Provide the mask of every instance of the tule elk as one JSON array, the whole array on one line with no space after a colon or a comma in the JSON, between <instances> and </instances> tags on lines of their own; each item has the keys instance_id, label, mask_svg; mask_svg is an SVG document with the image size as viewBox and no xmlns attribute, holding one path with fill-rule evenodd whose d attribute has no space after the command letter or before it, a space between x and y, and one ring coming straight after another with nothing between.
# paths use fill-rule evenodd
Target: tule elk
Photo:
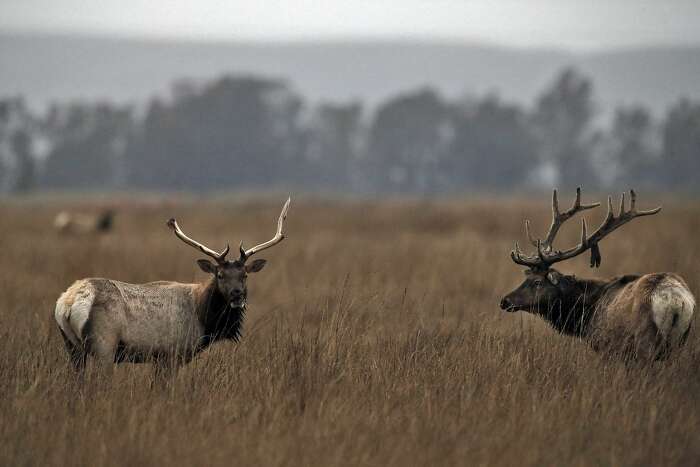
<instances>
[{"instance_id":1,"label":"tule elk","mask_svg":"<svg viewBox=\"0 0 700 467\"><path fill-rule=\"evenodd\" d=\"M284 225L291 199L287 199L278 220L276 233L272 239L246 250L240 245L240 256L236 261L227 260L228 246L219 253L186 236L173 218L168 221L168 225L180 240L212 258L214 262L204 259L198 260L199 268L213 276L204 283L187 284L165 281L142 284L131 284L103 278L90 278L77 281L66 290L57 301L54 314L74 368L80 372L84 368L88 354L104 363L141 362L153 361L157 370L190 361L192 357L215 341L223 339L239 340L247 302L247 275L262 270L267 260L258 259L248 263L251 256L279 243L285 238Z\"/></svg>"},{"instance_id":2,"label":"tule elk","mask_svg":"<svg viewBox=\"0 0 700 467\"><path fill-rule=\"evenodd\" d=\"M94 215L81 213L71 213L66 211L62 211L55 216L54 223L54 227L60 234L70 234L79 235L83 234L106 233L113 229L115 213L113 209L106 209L98 215Z\"/></svg>"},{"instance_id":3,"label":"tule elk","mask_svg":"<svg viewBox=\"0 0 700 467\"><path fill-rule=\"evenodd\" d=\"M530 233L529 221L525 221L525 229L529 242L537 249L533 255L524 255L516 243L511 255L513 262L527 267L525 281L501 300L501 308L508 312L525 311L541 316L560 332L582 338L589 342L595 350L615 353L646 361L667 357L672 350L684 344L690 330L696 302L684 280L676 274L666 272L641 275L625 275L608 280L582 279L563 274L551 267L555 263L572 258L590 250L592 267L599 267L602 260L598 243L608 234L634 218L656 214L661 208L645 211L637 211L635 191L630 191L630 209L626 210L624 193L622 196L618 216L613 215L612 199L608 197L608 212L601 226L588 237L586 222L583 218L580 244L565 250L555 250L553 242L562 224L579 212L597 207L600 203L582 205L579 187L573 207L563 213L559 211L556 189L552 201L552 222L545 240L535 240Z\"/></svg>"}]
</instances>

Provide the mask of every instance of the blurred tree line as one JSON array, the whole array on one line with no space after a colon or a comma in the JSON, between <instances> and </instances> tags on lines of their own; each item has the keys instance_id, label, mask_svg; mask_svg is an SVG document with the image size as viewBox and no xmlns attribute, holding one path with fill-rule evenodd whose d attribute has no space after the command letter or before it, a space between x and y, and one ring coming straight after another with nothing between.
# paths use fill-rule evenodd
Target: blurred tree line
<instances>
[{"instance_id":1,"label":"blurred tree line","mask_svg":"<svg viewBox=\"0 0 700 467\"><path fill-rule=\"evenodd\" d=\"M593 83L574 69L564 69L529 109L503 101L496 95L450 102L428 87L395 96L369 112L359 102L308 104L284 81L251 76L225 77L202 86L185 80L174 84L169 98L152 100L146 109L102 103L55 104L42 115L33 114L20 97L0 99L0 192L26 193L36 190L122 190L126 189L208 191L283 189L331 192L385 194L400 193L425 194L473 191L503 191L551 186L600 188L615 186L669 191L699 191L695 178L700 174L700 102L680 98L658 122L642 106L622 106L611 117L602 118L596 110Z\"/></svg>"}]
</instances>

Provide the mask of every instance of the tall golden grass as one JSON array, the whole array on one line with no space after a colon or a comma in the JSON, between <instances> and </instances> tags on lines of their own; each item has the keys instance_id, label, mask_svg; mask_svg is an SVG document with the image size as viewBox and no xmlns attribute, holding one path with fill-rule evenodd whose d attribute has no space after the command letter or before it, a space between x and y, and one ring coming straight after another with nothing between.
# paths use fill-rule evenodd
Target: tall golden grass
<instances>
[{"instance_id":1,"label":"tall golden grass","mask_svg":"<svg viewBox=\"0 0 700 467\"><path fill-rule=\"evenodd\" d=\"M533 201L508 199L448 201L344 202L294 201L288 220L288 240L263 255L269 265L249 280L250 306L242 342L215 344L163 385L151 387L152 371L149 365L120 365L110 378L90 364L83 385L74 377L52 316L55 299L76 279L97 275L135 283L156 280L198 281L206 278L195 265L196 253L173 237L164 222L174 214L187 232L219 249L242 238L248 245L270 238L281 202L208 200L186 200L167 203L122 201L114 232L105 236L65 237L51 231L51 220L59 209L97 210L99 202L3 202L0 210L0 465L530 465L690 465L700 463L700 339L694 330L684 350L671 360L639 369L592 352L582 341L558 335L535 317L500 312L498 299L522 280L522 271L508 256L513 241L522 237L522 218L529 217L539 232L549 225L547 199ZM599 271L587 270L585 257L559 268L583 276L672 270L684 276L697 297L700 277L700 205L687 202L670 202L658 217L635 220L602 243L603 263ZM576 225L562 239L575 241ZM594 223L605 213L589 214Z\"/></svg>"}]
</instances>

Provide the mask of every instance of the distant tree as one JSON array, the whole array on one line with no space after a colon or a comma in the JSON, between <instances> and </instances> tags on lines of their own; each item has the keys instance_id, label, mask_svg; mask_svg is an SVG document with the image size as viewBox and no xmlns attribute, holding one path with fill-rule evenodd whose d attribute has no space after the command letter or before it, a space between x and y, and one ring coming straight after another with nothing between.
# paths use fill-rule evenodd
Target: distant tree
<instances>
[{"instance_id":1,"label":"distant tree","mask_svg":"<svg viewBox=\"0 0 700 467\"><path fill-rule=\"evenodd\" d=\"M519 107L503 103L495 96L491 96L473 105L463 106L455 112L455 136L450 148L450 156L446 162L455 189L475 188L481 190L512 190L528 182L529 175L538 167L537 148L528 126L527 117Z\"/></svg>"},{"instance_id":2,"label":"distant tree","mask_svg":"<svg viewBox=\"0 0 700 467\"><path fill-rule=\"evenodd\" d=\"M135 137L128 151L130 180L138 186L161 189L183 189L199 191L226 190L275 185L291 173L296 173L303 153L303 135L298 121L303 102L282 82L251 77L226 77L198 90L189 87L184 93L181 88L170 105L155 100L151 105L140 132Z\"/></svg>"},{"instance_id":3,"label":"distant tree","mask_svg":"<svg viewBox=\"0 0 700 467\"><path fill-rule=\"evenodd\" d=\"M449 108L432 89L423 89L412 93L401 95L388 101L379 107L371 127L369 137L369 177L373 180L378 191L428 193L436 191L439 186L439 177L438 168L441 158L445 155L453 134L452 122Z\"/></svg>"},{"instance_id":4,"label":"distant tree","mask_svg":"<svg viewBox=\"0 0 700 467\"><path fill-rule=\"evenodd\" d=\"M316 185L320 188L336 191L346 191L352 189L354 172L359 150L361 135L361 119L362 107L357 101L346 104L323 103L315 111L310 123L306 165L307 171L304 182Z\"/></svg>"},{"instance_id":5,"label":"distant tree","mask_svg":"<svg viewBox=\"0 0 700 467\"><path fill-rule=\"evenodd\" d=\"M36 162L32 153L30 132L26 129L20 129L13 134L11 141L12 150L15 155L17 162L16 178L14 186L14 191L18 193L26 193L35 189L36 179Z\"/></svg>"},{"instance_id":6,"label":"distant tree","mask_svg":"<svg viewBox=\"0 0 700 467\"><path fill-rule=\"evenodd\" d=\"M616 168L615 173L615 185L624 189L632 187L645 188L650 188L658 186L659 180L659 154L654 148L654 125L650 114L647 109L637 106L632 107L621 107L616 110L610 133L610 156Z\"/></svg>"},{"instance_id":7,"label":"distant tree","mask_svg":"<svg viewBox=\"0 0 700 467\"><path fill-rule=\"evenodd\" d=\"M27 192L40 186L74 190L134 187L158 190L221 191L299 187L304 190L349 191L421 194L463 190L498 191L517 189L538 179L558 179L561 190L583 185L593 189L601 181L619 186L699 190L696 176L700 171L700 102L682 99L670 109L662 126L657 126L648 111L641 107L619 107L609 128L594 127L593 87L589 79L573 69L564 69L528 111L493 96L462 102L448 102L430 88L415 89L382 102L366 124L360 102L324 103L307 112L304 102L284 81L250 76L228 76L203 84L188 79L175 82L168 97L152 100L143 117L136 122L130 108L101 103L56 104L41 118L34 117L21 98L0 99L0 192Z\"/></svg>"},{"instance_id":8,"label":"distant tree","mask_svg":"<svg viewBox=\"0 0 700 467\"><path fill-rule=\"evenodd\" d=\"M592 163L593 141L590 126L594 111L594 106L592 98L593 88L591 81L570 67L560 73L550 88L538 98L532 120L534 133L538 141L541 156L545 162L554 164L562 187L574 187L580 185L596 185L598 181Z\"/></svg>"},{"instance_id":9,"label":"distant tree","mask_svg":"<svg viewBox=\"0 0 700 467\"><path fill-rule=\"evenodd\" d=\"M124 161L123 156L133 124L130 109L113 106L109 104L69 104L52 106L43 123L46 132L50 139L52 148L48 155L43 176L43 184L47 187L58 189L97 189L114 188L123 184Z\"/></svg>"},{"instance_id":10,"label":"distant tree","mask_svg":"<svg viewBox=\"0 0 700 467\"><path fill-rule=\"evenodd\" d=\"M37 130L36 120L27 107L23 99L18 97L0 99L0 170L0 189L3 184L16 193L25 193L31 191L35 188L37 175L35 154L33 153L32 140Z\"/></svg>"},{"instance_id":11,"label":"distant tree","mask_svg":"<svg viewBox=\"0 0 700 467\"><path fill-rule=\"evenodd\" d=\"M663 131L663 163L665 179L668 188L675 190L691 190L696 191L700 190L700 185L697 180L700 173L700 102L683 99L670 108L665 121Z\"/></svg>"}]
</instances>

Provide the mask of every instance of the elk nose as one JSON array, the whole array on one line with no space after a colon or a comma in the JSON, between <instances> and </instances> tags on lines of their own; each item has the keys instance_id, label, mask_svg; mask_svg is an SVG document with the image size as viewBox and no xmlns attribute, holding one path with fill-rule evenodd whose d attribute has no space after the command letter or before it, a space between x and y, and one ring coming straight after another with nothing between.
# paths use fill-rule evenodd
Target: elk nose
<instances>
[{"instance_id":1,"label":"elk nose","mask_svg":"<svg viewBox=\"0 0 700 467\"><path fill-rule=\"evenodd\" d=\"M231 297L234 298L240 298L243 294L243 289L239 288L235 288L231 290Z\"/></svg>"},{"instance_id":2,"label":"elk nose","mask_svg":"<svg viewBox=\"0 0 700 467\"><path fill-rule=\"evenodd\" d=\"M504 310L511 308L512 304L508 298L506 297L505 297L501 300L500 304L500 308Z\"/></svg>"}]
</instances>

